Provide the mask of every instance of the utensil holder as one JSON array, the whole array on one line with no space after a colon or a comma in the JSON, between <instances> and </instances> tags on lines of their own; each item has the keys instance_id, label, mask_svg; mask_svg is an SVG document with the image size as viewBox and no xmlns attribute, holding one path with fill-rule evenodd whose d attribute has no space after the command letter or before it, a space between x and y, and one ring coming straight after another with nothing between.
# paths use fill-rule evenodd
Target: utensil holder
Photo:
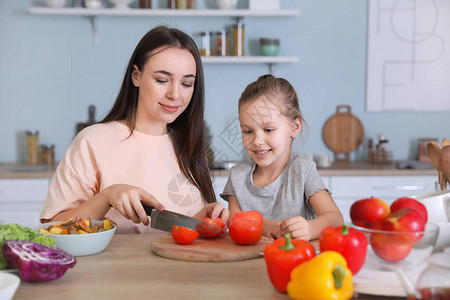
<instances>
[{"instance_id":1,"label":"utensil holder","mask_svg":"<svg viewBox=\"0 0 450 300\"><path fill-rule=\"evenodd\" d=\"M369 150L368 155L368 163L373 164L388 164L392 162L392 151L384 151L386 150L381 151L377 151Z\"/></svg>"}]
</instances>

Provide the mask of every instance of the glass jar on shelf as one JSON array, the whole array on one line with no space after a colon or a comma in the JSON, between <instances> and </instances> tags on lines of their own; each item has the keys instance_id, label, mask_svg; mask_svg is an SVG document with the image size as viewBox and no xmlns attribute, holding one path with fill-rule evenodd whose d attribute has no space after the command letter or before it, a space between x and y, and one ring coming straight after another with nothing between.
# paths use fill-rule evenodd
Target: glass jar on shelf
<instances>
[{"instance_id":1,"label":"glass jar on shelf","mask_svg":"<svg viewBox=\"0 0 450 300\"><path fill-rule=\"evenodd\" d=\"M36 165L39 164L39 131L34 129L26 132L27 148L27 163L32 165Z\"/></svg>"},{"instance_id":2,"label":"glass jar on shelf","mask_svg":"<svg viewBox=\"0 0 450 300\"><path fill-rule=\"evenodd\" d=\"M42 163L50 165L53 165L55 161L54 160L55 155L54 148L55 150L55 145L53 144L44 144L42 145L41 146L41 155Z\"/></svg>"},{"instance_id":3,"label":"glass jar on shelf","mask_svg":"<svg viewBox=\"0 0 450 300\"><path fill-rule=\"evenodd\" d=\"M228 46L229 44L228 39L228 35L226 30L223 30L216 32L216 56L227 56L229 55Z\"/></svg>"},{"instance_id":4,"label":"glass jar on shelf","mask_svg":"<svg viewBox=\"0 0 450 300\"><path fill-rule=\"evenodd\" d=\"M202 47L200 52L202 56L211 56L211 45L210 41L211 33L210 31L204 31L200 33L202 41Z\"/></svg>"},{"instance_id":5,"label":"glass jar on shelf","mask_svg":"<svg viewBox=\"0 0 450 300\"><path fill-rule=\"evenodd\" d=\"M239 19L236 25L235 23L232 28L233 36L233 56L244 56L244 33L245 33L244 29L244 25Z\"/></svg>"}]
</instances>

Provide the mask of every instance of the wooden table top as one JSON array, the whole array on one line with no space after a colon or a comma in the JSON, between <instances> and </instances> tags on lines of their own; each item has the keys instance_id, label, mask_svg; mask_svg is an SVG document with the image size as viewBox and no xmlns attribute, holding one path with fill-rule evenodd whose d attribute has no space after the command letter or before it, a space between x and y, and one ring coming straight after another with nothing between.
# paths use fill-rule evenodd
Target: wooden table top
<instances>
[{"instance_id":1,"label":"wooden table top","mask_svg":"<svg viewBox=\"0 0 450 300\"><path fill-rule=\"evenodd\" d=\"M30 283L22 281L13 299L18 300L26 299L43 300L56 299L67 300L78 299L138 300L141 299L276 299L289 299L288 295L280 293L272 286L266 272L265 262L263 258L232 262L193 262L173 260L157 256L151 252L151 244L156 235L116 234L104 252L94 255L77 257L77 264L73 269L69 269L64 276L54 281L42 283ZM357 299L386 299L379 297L364 295L359 295Z\"/></svg>"}]
</instances>

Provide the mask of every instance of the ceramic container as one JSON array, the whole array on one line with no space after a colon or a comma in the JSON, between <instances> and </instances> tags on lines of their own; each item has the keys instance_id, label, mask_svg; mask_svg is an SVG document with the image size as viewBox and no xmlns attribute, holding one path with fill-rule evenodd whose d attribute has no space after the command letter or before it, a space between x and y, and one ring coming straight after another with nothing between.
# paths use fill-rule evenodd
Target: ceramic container
<instances>
[{"instance_id":1,"label":"ceramic container","mask_svg":"<svg viewBox=\"0 0 450 300\"><path fill-rule=\"evenodd\" d=\"M280 48L280 44L279 39L273 38L260 38L260 45L261 53L265 56L275 56L279 54Z\"/></svg>"},{"instance_id":2,"label":"ceramic container","mask_svg":"<svg viewBox=\"0 0 450 300\"><path fill-rule=\"evenodd\" d=\"M60 8L66 6L66 0L45 0L45 5L49 7Z\"/></svg>"}]
</instances>

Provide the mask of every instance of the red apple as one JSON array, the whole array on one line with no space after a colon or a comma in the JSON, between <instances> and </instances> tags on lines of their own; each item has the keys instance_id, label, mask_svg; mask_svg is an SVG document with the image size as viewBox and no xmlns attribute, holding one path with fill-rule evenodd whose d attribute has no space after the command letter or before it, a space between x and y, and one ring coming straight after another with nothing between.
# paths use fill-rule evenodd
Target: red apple
<instances>
[{"instance_id":1,"label":"red apple","mask_svg":"<svg viewBox=\"0 0 450 300\"><path fill-rule=\"evenodd\" d=\"M352 221L355 225L367 228L376 229L380 229L383 219L390 214L390 208L388 204L384 201L380 199L371 197L373 198L362 199L357 201L353 203L350 209L350 216Z\"/></svg>"},{"instance_id":2,"label":"red apple","mask_svg":"<svg viewBox=\"0 0 450 300\"><path fill-rule=\"evenodd\" d=\"M425 206L420 202L415 199L406 197L402 197L394 201L390 206L391 212L394 212L400 209L404 208L408 208L416 210L422 217L425 223L427 222L428 216L427 210Z\"/></svg>"},{"instance_id":3,"label":"red apple","mask_svg":"<svg viewBox=\"0 0 450 300\"><path fill-rule=\"evenodd\" d=\"M392 262L396 262L400 261L404 259L408 256L411 251L413 247L413 243L407 244L397 244L394 240L390 238L391 236L387 234L381 233L373 233L370 237L370 243L375 254L381 258L387 261Z\"/></svg>"},{"instance_id":4,"label":"red apple","mask_svg":"<svg viewBox=\"0 0 450 300\"><path fill-rule=\"evenodd\" d=\"M425 227L425 223L421 214L416 211L416 210L408 208L402 208L392 213L383 220L382 225L382 229L388 231L394 231L399 233L397 234L393 234L388 237L394 239L397 243L402 244L411 244L417 241L421 238L423 234L418 232L424 231Z\"/></svg>"}]
</instances>

